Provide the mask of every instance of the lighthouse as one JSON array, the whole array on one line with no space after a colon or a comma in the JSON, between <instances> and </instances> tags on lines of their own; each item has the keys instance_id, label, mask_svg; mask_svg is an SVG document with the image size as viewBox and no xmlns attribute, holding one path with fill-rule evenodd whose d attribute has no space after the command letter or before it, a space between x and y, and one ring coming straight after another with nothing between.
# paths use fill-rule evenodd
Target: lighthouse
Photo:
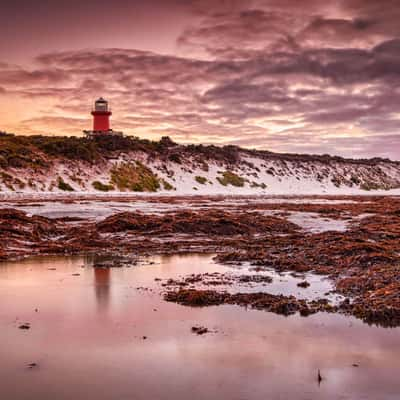
<instances>
[{"instance_id":1,"label":"lighthouse","mask_svg":"<svg viewBox=\"0 0 400 400\"><path fill-rule=\"evenodd\" d=\"M94 108L92 109L91 114L93 117L93 131L84 130L83 132L90 138L98 136L110 136L108 135L117 136L122 136L122 132L118 132L114 131L110 128L110 117L112 114L111 110L109 107L108 101L101 97L94 102Z\"/></svg>"},{"instance_id":2,"label":"lighthouse","mask_svg":"<svg viewBox=\"0 0 400 400\"><path fill-rule=\"evenodd\" d=\"M111 110L109 109L108 102L101 97L95 101L94 108L91 113L93 117L93 132L99 132L108 133L110 130L110 117L112 114Z\"/></svg>"}]
</instances>

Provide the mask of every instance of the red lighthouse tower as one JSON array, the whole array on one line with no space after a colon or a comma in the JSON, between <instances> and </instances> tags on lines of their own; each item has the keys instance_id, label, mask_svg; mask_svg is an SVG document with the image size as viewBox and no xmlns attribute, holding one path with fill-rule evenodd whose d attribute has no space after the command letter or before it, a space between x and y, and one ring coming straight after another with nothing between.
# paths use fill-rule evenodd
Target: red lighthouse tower
<instances>
[{"instance_id":1,"label":"red lighthouse tower","mask_svg":"<svg viewBox=\"0 0 400 400\"><path fill-rule=\"evenodd\" d=\"M108 102L101 97L95 101L95 105L93 110L92 110L91 114L94 118L93 119L93 132L100 132L107 133L111 130L110 127L110 117L112 113L108 106Z\"/></svg>"},{"instance_id":2,"label":"red lighthouse tower","mask_svg":"<svg viewBox=\"0 0 400 400\"><path fill-rule=\"evenodd\" d=\"M114 131L110 128L110 117L112 113L107 101L101 97L94 102L94 109L92 109L91 114L93 117L93 131L82 131L90 138L98 136L110 135L117 136L122 136L122 132L118 132Z\"/></svg>"}]
</instances>

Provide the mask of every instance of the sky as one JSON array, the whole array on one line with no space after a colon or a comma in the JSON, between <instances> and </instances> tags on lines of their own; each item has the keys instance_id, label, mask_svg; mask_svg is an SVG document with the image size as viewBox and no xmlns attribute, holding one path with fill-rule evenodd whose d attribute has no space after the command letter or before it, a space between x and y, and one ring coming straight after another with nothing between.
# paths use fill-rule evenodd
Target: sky
<instances>
[{"instance_id":1,"label":"sky","mask_svg":"<svg viewBox=\"0 0 400 400\"><path fill-rule=\"evenodd\" d=\"M99 0L41 1L13 0L2 4L0 15L0 130L20 134L79 135L92 126L90 111L95 99L103 95L109 101L113 111L112 127L127 134L153 139L168 135L178 143L230 144L279 152L329 154L358 158L379 156L400 160L400 0L240 0Z\"/></svg>"}]
</instances>

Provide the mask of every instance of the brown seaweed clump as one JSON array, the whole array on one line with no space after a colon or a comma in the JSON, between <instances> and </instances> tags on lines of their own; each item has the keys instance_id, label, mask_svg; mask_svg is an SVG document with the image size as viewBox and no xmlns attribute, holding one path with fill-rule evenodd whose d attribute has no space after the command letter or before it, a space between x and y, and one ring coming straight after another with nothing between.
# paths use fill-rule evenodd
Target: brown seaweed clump
<instances>
[{"instance_id":1,"label":"brown seaweed clump","mask_svg":"<svg viewBox=\"0 0 400 400\"><path fill-rule=\"evenodd\" d=\"M241 235L245 235L270 232L279 233L291 233L297 231L298 227L294 224L283 219L272 216L264 216L258 213L251 212L237 213L226 212L221 210L207 210L202 212L186 211L180 211L163 215L148 215L140 213L134 213L126 212L113 215L98 223L96 227L99 232L119 232L124 231L142 233L148 235L155 235L176 233L197 235L199 234L224 236Z\"/></svg>"},{"instance_id":2,"label":"brown seaweed clump","mask_svg":"<svg viewBox=\"0 0 400 400\"><path fill-rule=\"evenodd\" d=\"M238 293L232 294L225 292L220 292L213 290L180 289L176 291L169 291L165 293L164 298L167 301L176 303L187 306L198 307L213 306L225 304L237 305L250 308L267 311L287 316L292 315L298 312L303 316L307 316L315 313L319 311L333 312L337 309L328 303L328 301L323 299L320 300L307 302L306 300L297 299L293 296L275 295L263 292L255 293Z\"/></svg>"}]
</instances>

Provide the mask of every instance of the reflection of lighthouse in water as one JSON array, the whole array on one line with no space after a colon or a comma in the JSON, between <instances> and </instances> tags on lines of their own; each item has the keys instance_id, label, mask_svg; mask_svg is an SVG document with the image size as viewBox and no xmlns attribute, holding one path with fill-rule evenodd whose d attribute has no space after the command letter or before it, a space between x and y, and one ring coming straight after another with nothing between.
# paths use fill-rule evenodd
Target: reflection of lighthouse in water
<instances>
[{"instance_id":1,"label":"reflection of lighthouse in water","mask_svg":"<svg viewBox=\"0 0 400 400\"><path fill-rule=\"evenodd\" d=\"M109 268L94 267L94 281L96 297L97 302L99 310L103 311L107 309L109 304L110 296L110 280L111 272Z\"/></svg>"}]
</instances>

